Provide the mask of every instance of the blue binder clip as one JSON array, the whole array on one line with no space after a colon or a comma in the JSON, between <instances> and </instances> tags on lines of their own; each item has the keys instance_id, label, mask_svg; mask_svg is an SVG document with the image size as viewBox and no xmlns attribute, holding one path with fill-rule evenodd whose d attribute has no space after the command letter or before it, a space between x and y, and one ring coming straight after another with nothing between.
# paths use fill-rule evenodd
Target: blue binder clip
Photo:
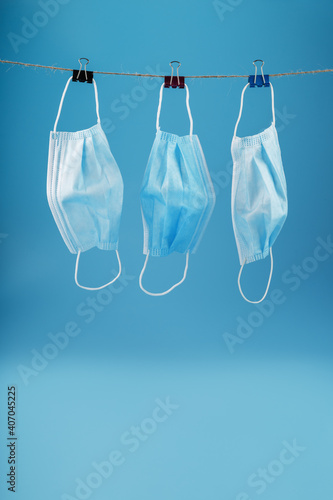
<instances>
[{"instance_id":1,"label":"blue binder clip","mask_svg":"<svg viewBox=\"0 0 333 500\"><path fill-rule=\"evenodd\" d=\"M253 61L253 65L255 66L255 73L254 75L250 75L248 79L248 83L250 84L250 87L261 87L263 86L268 87L270 86L269 79L269 75L264 75L263 73L263 69L264 61L259 59ZM257 75L257 67L255 63L259 61L263 62L262 63L261 66L261 75Z\"/></svg>"}]
</instances>

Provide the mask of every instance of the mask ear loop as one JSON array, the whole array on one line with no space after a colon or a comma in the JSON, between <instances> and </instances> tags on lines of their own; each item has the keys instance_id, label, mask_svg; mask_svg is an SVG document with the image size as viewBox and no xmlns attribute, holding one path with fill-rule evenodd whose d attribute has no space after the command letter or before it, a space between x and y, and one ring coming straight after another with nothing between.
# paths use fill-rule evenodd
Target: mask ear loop
<instances>
[{"instance_id":1,"label":"mask ear loop","mask_svg":"<svg viewBox=\"0 0 333 500\"><path fill-rule=\"evenodd\" d=\"M272 83L270 82L271 93L272 107L272 116L273 118L272 123L275 127L275 114L274 97L274 92Z\"/></svg>"},{"instance_id":2,"label":"mask ear loop","mask_svg":"<svg viewBox=\"0 0 333 500\"><path fill-rule=\"evenodd\" d=\"M190 134L188 135L192 136L193 134L193 120L190 108L189 101L189 92L188 87L185 83L186 95L186 105L189 118L190 122ZM159 120L161 111L162 101L163 96L164 82L161 86L159 96L159 101L156 120L156 130L159 131L160 129Z\"/></svg>"},{"instance_id":3,"label":"mask ear loop","mask_svg":"<svg viewBox=\"0 0 333 500\"><path fill-rule=\"evenodd\" d=\"M241 96L241 100L239 113L237 121L235 126L233 138L237 137L236 136L237 130L242 114L243 107L244 95L245 91L250 84L248 82L243 89ZM275 125L275 116L274 97L274 93L273 86L271 82L269 82L270 84L271 92L272 112L272 125L276 126Z\"/></svg>"},{"instance_id":4,"label":"mask ear loop","mask_svg":"<svg viewBox=\"0 0 333 500\"><path fill-rule=\"evenodd\" d=\"M54 132L56 132L57 125L59 120L63 104L64 99L70 82L72 79L72 77L70 77L67 82L64 89L61 99L57 115L54 125L53 133Z\"/></svg>"},{"instance_id":5,"label":"mask ear loop","mask_svg":"<svg viewBox=\"0 0 333 500\"><path fill-rule=\"evenodd\" d=\"M77 278L79 262L80 257L81 253L81 250L79 250L77 255L75 269L75 282L77 286L83 289L88 290L94 291L96 290L100 290L110 285L116 281L119 277L121 273L122 267L121 268L121 263L119 255L118 250L115 250L117 257L119 269L119 271L116 277L111 281L99 287L87 287L80 284L79 283Z\"/></svg>"},{"instance_id":6,"label":"mask ear loop","mask_svg":"<svg viewBox=\"0 0 333 500\"><path fill-rule=\"evenodd\" d=\"M174 289L180 285L185 281L188 269L189 257L189 251L186 252L186 260L184 272L183 277L179 282L175 284L167 290L163 292L157 293L150 292L145 289L142 284L142 280L148 261L149 255L149 251L148 251L139 279L139 284L142 291L151 296L163 296L169 293Z\"/></svg>"},{"instance_id":7,"label":"mask ear loop","mask_svg":"<svg viewBox=\"0 0 333 500\"><path fill-rule=\"evenodd\" d=\"M158 131L160 130L159 121L161 109L163 94L164 83L163 83L160 88L159 98L159 102L158 107L156 121L156 130Z\"/></svg>"},{"instance_id":8,"label":"mask ear loop","mask_svg":"<svg viewBox=\"0 0 333 500\"><path fill-rule=\"evenodd\" d=\"M61 99L56 119L54 125L53 133L54 132L56 132L57 125L59 120L64 100L69 84L72 79L72 77L70 77L67 82L64 89ZM100 123L99 108L98 93L97 86L94 78L93 80L94 89L95 95L96 111L97 119L97 123Z\"/></svg>"},{"instance_id":9,"label":"mask ear loop","mask_svg":"<svg viewBox=\"0 0 333 500\"><path fill-rule=\"evenodd\" d=\"M97 119L97 123L100 123L99 107L99 103L98 94L97 85L95 79L93 79L93 82L95 94L96 111Z\"/></svg>"},{"instance_id":10,"label":"mask ear loop","mask_svg":"<svg viewBox=\"0 0 333 500\"><path fill-rule=\"evenodd\" d=\"M189 92L188 87L185 83L186 95L186 105L190 122L190 134L188 135L192 136L193 134L193 120L190 108L189 101Z\"/></svg>"},{"instance_id":11,"label":"mask ear loop","mask_svg":"<svg viewBox=\"0 0 333 500\"><path fill-rule=\"evenodd\" d=\"M270 248L270 253L271 265L269 277L268 282L265 293L261 299L257 301L252 301L247 298L244 294L241 287L240 281L242 272L245 264L246 264L246 259L243 263L239 272L238 279L238 284L239 290L243 298L248 302L253 304L257 304L261 302L265 299L269 289L271 281L273 270L273 259L272 248Z\"/></svg>"},{"instance_id":12,"label":"mask ear loop","mask_svg":"<svg viewBox=\"0 0 333 500\"><path fill-rule=\"evenodd\" d=\"M235 125L233 138L237 137L236 136L238 126L242 115L243 105L244 95L245 91L250 84L248 82L244 87L242 91L241 97L240 108L238 118Z\"/></svg>"}]
</instances>

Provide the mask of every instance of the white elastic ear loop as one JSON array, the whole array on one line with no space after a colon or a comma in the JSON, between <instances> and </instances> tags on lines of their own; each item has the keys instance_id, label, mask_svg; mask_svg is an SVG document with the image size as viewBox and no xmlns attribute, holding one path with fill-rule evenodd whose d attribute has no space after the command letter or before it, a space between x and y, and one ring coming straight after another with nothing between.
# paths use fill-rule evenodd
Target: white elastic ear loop
<instances>
[{"instance_id":1,"label":"white elastic ear loop","mask_svg":"<svg viewBox=\"0 0 333 500\"><path fill-rule=\"evenodd\" d=\"M115 250L117 256L119 269L118 275L111 281L99 287L94 288L92 287L85 287L78 283L77 275L78 273L78 268L81 251L79 250L77 255L75 269L75 281L76 285L83 289L95 291L95 290L99 290L104 288L110 285L116 281L119 277L121 273L122 268L121 267L121 263L118 251L119 250Z\"/></svg>"},{"instance_id":2,"label":"white elastic ear loop","mask_svg":"<svg viewBox=\"0 0 333 500\"><path fill-rule=\"evenodd\" d=\"M246 261L243 263L239 272L238 279L238 284L239 290L243 298L248 302L253 304L257 304L263 301L265 298L268 292L270 286L273 270L273 259L272 248L270 248L270 253L271 265L269 277L268 282L265 293L261 299L257 301L252 301L247 298L244 294L241 287L240 281L242 272Z\"/></svg>"},{"instance_id":3,"label":"white elastic ear loop","mask_svg":"<svg viewBox=\"0 0 333 500\"><path fill-rule=\"evenodd\" d=\"M186 104L189 118L190 122L190 134L192 137L193 131L193 120L190 108L189 101L189 92L188 87L185 83L186 95Z\"/></svg>"},{"instance_id":4,"label":"white elastic ear loop","mask_svg":"<svg viewBox=\"0 0 333 500\"><path fill-rule=\"evenodd\" d=\"M186 278L187 273L188 269L189 257L189 252L186 253L186 262L183 277L179 282L175 284L167 290L163 292L157 293L153 293L148 291L143 287L142 282L143 275L145 271L148 261L149 255L149 251L148 251L139 279L139 284L142 291L151 296L163 296L169 293L175 288L182 284Z\"/></svg>"},{"instance_id":5,"label":"white elastic ear loop","mask_svg":"<svg viewBox=\"0 0 333 500\"><path fill-rule=\"evenodd\" d=\"M156 129L157 131L160 130L159 121L161 109L163 93L164 83L163 83L160 88L159 98L159 102L158 107L156 121Z\"/></svg>"},{"instance_id":6,"label":"white elastic ear loop","mask_svg":"<svg viewBox=\"0 0 333 500\"><path fill-rule=\"evenodd\" d=\"M95 94L96 110L97 119L97 123L100 123L99 109L99 105L98 94L97 85L95 81L95 79L93 79L93 82Z\"/></svg>"},{"instance_id":7,"label":"white elastic ear loop","mask_svg":"<svg viewBox=\"0 0 333 500\"><path fill-rule=\"evenodd\" d=\"M188 87L185 83L186 95L186 105L190 122L190 134L192 137L193 133L193 120L190 108L189 101L189 92ZM160 129L159 122L161 110L162 101L163 93L164 83L163 83L160 88L159 101L156 120L156 130L159 131Z\"/></svg>"},{"instance_id":8,"label":"white elastic ear loop","mask_svg":"<svg viewBox=\"0 0 333 500\"><path fill-rule=\"evenodd\" d=\"M272 107L272 116L273 118L272 123L275 127L275 113L274 96L274 92L272 83L270 82L271 93Z\"/></svg>"},{"instance_id":9,"label":"white elastic ear loop","mask_svg":"<svg viewBox=\"0 0 333 500\"><path fill-rule=\"evenodd\" d=\"M70 77L67 82L64 89L61 99L59 107L57 116L55 122L53 132L56 132L56 128L58 123L62 108L65 95L67 91L69 84L72 79L72 77Z\"/></svg>"},{"instance_id":10,"label":"white elastic ear loop","mask_svg":"<svg viewBox=\"0 0 333 500\"><path fill-rule=\"evenodd\" d=\"M243 107L244 94L246 89L250 84L249 83L244 86L241 96L241 99L239 115L235 126L234 133L234 137L236 136L237 130L242 113ZM274 91L273 86L271 82L269 82L270 84L271 92L272 112L272 123L275 127L275 116L274 97Z\"/></svg>"},{"instance_id":11,"label":"white elastic ear loop","mask_svg":"<svg viewBox=\"0 0 333 500\"><path fill-rule=\"evenodd\" d=\"M56 132L57 125L59 120L64 100L69 84L72 79L72 77L70 77L67 82L64 89L61 99L59 107L57 116L55 122L53 132ZM97 123L100 123L99 108L98 94L97 87L95 80L93 79L94 88L95 94L96 112L97 118Z\"/></svg>"},{"instance_id":12,"label":"white elastic ear loop","mask_svg":"<svg viewBox=\"0 0 333 500\"><path fill-rule=\"evenodd\" d=\"M243 89L241 96L241 100L239 113L237 121L235 126L234 133L233 137L237 136L236 135L237 130L238 126L239 123L241 118L243 107L244 94L246 89L250 84L248 82Z\"/></svg>"}]
</instances>

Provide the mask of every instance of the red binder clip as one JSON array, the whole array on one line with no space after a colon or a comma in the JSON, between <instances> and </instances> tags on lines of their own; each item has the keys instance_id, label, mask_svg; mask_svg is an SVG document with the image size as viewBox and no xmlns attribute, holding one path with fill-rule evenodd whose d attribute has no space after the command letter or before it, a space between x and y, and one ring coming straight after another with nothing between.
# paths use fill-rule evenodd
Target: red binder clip
<instances>
[{"instance_id":1,"label":"red binder clip","mask_svg":"<svg viewBox=\"0 0 333 500\"><path fill-rule=\"evenodd\" d=\"M185 77L181 76L179 76L179 68L182 64L178 61L172 61L168 64L170 65L172 70L171 72L171 76L165 76L164 79L164 87L167 88L176 88L178 87L183 89L185 86ZM175 78L173 74L174 70L174 69L172 65L174 63L178 63L177 70L177 75Z\"/></svg>"}]
</instances>

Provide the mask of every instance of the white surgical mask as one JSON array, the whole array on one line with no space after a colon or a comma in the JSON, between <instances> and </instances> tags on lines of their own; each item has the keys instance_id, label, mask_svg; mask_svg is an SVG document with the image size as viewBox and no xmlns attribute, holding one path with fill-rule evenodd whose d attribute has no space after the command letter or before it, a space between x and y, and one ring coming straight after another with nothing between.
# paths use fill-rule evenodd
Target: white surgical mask
<instances>
[{"instance_id":1,"label":"white surgical mask","mask_svg":"<svg viewBox=\"0 0 333 500\"><path fill-rule=\"evenodd\" d=\"M287 217L287 189L277 132L275 126L274 97L273 87L270 82L273 121L269 127L259 134L240 138L236 136L238 126L242 113L244 93L249 84L244 87L241 97L241 104L239 114L235 128L231 148L233 163L232 196L232 220L241 268L239 273L238 282L240 293L246 301L253 303L260 303L266 296L269 288L273 270L273 262L272 247ZM244 265L265 258L269 254L271 258L271 268L266 290L262 298L257 301L252 301L245 297L241 287L240 280Z\"/></svg>"},{"instance_id":2,"label":"white surgical mask","mask_svg":"<svg viewBox=\"0 0 333 500\"><path fill-rule=\"evenodd\" d=\"M75 270L75 282L79 287L90 290L96 290L106 287L115 281L121 275L121 263L118 252L119 230L123 198L123 180L116 162L110 150L108 142L100 124L98 96L96 83L93 79L96 104L97 124L88 129L75 132L57 132L56 130L66 92L72 78L68 79L63 93L53 131L50 132L48 167L47 178L47 194L49 205L56 223L64 241L71 253L77 254ZM118 259L119 271L116 277L109 282L96 288L87 287L80 284L77 277L80 254L94 247L104 250L115 250Z\"/></svg>"},{"instance_id":3,"label":"white surgical mask","mask_svg":"<svg viewBox=\"0 0 333 500\"><path fill-rule=\"evenodd\" d=\"M145 293L155 296L165 295L185 281L188 267L189 253L194 253L199 245L212 213L215 202L215 195L212 183L198 136L193 134L193 122L189 104L189 92L186 84L186 102L190 123L190 135L180 136L160 130L159 121L164 83L161 87L156 124L157 132L145 172L140 195L144 230L144 252L146 258L139 280L140 287ZM141 282L145 271L149 256L156 257L167 256L174 252L186 254L184 274L181 280L166 291L154 293L146 290Z\"/></svg>"}]
</instances>

